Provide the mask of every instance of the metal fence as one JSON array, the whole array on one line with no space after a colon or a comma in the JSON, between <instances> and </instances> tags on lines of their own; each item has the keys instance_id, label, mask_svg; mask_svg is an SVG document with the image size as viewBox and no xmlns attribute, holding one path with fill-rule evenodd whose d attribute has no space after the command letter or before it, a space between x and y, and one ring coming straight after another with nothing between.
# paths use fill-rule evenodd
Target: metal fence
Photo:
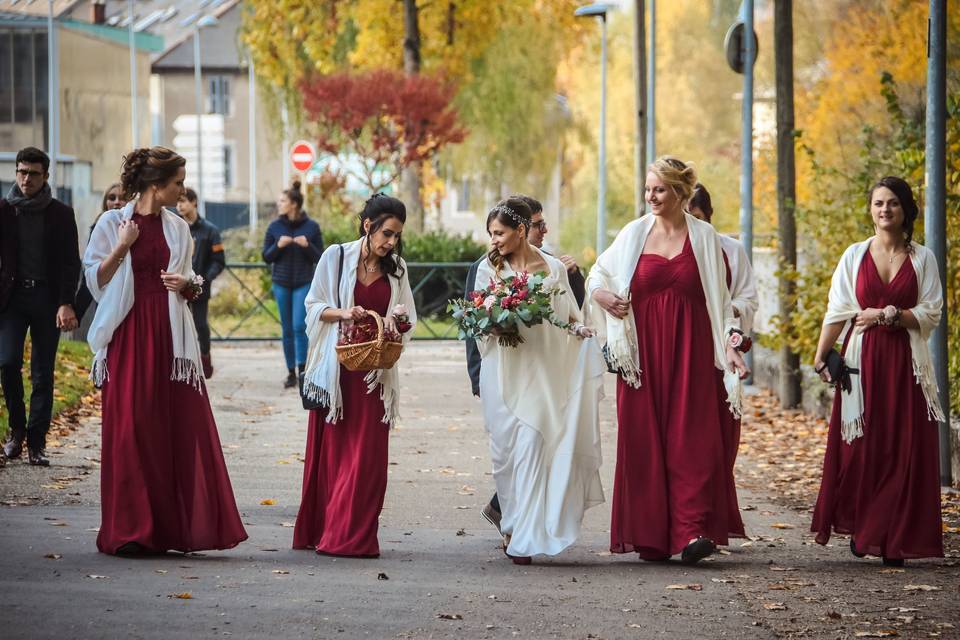
<instances>
[{"instance_id":1,"label":"metal fence","mask_svg":"<svg viewBox=\"0 0 960 640\"><path fill-rule=\"evenodd\" d=\"M270 288L270 266L264 263L228 263L224 271L215 283L210 312L211 340L222 342L277 340L281 339L281 325L279 315ZM426 262L422 263L407 263L408 275L416 304L418 323L413 340L433 340L456 339L456 326L446 312L447 300L462 297L467 273L472 263L467 262Z\"/></svg>"}]
</instances>

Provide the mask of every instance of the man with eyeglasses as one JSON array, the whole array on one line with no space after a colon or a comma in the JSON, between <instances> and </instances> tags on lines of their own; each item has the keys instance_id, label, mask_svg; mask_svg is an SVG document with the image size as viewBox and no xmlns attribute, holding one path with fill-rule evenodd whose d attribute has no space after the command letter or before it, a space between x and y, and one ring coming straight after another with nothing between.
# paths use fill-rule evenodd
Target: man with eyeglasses
<instances>
[{"instance_id":1,"label":"man with eyeglasses","mask_svg":"<svg viewBox=\"0 0 960 640\"><path fill-rule=\"evenodd\" d=\"M76 222L73 209L54 198L48 182L49 157L39 149L28 147L18 152L16 159L16 182L0 205L0 380L7 408L9 433L2 450L8 459L19 458L26 438L29 463L36 466L49 466L45 453L46 436L52 416L55 361L60 332L75 329L78 323L73 308L81 266ZM31 340L31 384L29 420L26 413L22 372L26 336L29 330Z\"/></svg>"},{"instance_id":2,"label":"man with eyeglasses","mask_svg":"<svg viewBox=\"0 0 960 640\"><path fill-rule=\"evenodd\" d=\"M518 195L530 208L532 212L530 228L527 232L527 239L529 243L549 254L551 252L544 247L544 237L548 231L543 212L543 205L537 200L527 195ZM558 257L567 269L569 282L578 306L582 307L585 295L585 279L574 259L568 255ZM481 357L475 341L469 338L465 341L468 373L471 381L473 395L479 397ZM494 494L490 501L482 510L483 517L500 531L501 510L497 494ZM487 257L483 256L472 265L468 272L465 288L465 297L473 288L478 267Z\"/></svg>"}]
</instances>

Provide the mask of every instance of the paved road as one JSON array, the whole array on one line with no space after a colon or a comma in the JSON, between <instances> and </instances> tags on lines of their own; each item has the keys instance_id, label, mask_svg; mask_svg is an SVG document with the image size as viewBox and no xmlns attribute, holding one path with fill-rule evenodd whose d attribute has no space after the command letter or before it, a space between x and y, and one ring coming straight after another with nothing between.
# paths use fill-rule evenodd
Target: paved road
<instances>
[{"instance_id":1,"label":"paved road","mask_svg":"<svg viewBox=\"0 0 960 640\"><path fill-rule=\"evenodd\" d=\"M632 556L612 556L608 551L609 505L588 511L583 538L573 549L526 567L513 566L502 554L496 534L478 514L493 488L478 401L469 394L460 345L416 343L401 363L403 423L391 435L389 486L381 522L380 559L337 559L289 549L299 500L306 418L293 391L281 390L282 359L276 346L215 347L216 374L209 389L237 499L251 539L232 551L141 559L115 558L97 554L99 422L94 418L50 450L55 467L42 471L17 462L0 471L0 498L6 506L0 508L0 546L5 567L0 576L0 601L4 606L3 638L517 638L771 638L779 636L852 637L857 629L878 630L868 611L894 622L894 615L856 584L893 592L919 576L880 572L878 564L856 564L838 548L820 548L803 535L807 516L786 511L761 495L742 493L741 504L753 541L735 543L726 552L697 567L639 562ZM608 377L608 398L603 407L604 486L610 495L615 449L612 377ZM957 594L956 568L936 562L924 568L922 580ZM933 595L913 589L903 596L922 619ZM948 637L954 630L932 621L924 628Z\"/></svg>"}]
</instances>

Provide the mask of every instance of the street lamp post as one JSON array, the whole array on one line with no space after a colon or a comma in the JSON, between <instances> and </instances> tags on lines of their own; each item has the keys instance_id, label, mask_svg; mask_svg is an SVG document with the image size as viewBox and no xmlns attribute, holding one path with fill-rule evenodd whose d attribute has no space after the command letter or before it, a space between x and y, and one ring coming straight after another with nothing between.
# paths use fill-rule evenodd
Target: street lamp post
<instances>
[{"instance_id":1,"label":"street lamp post","mask_svg":"<svg viewBox=\"0 0 960 640\"><path fill-rule=\"evenodd\" d=\"M656 158L656 27L656 0L650 0L649 49L647 60L648 65L647 76L647 139L646 143L647 163L652 164Z\"/></svg>"},{"instance_id":2,"label":"street lamp post","mask_svg":"<svg viewBox=\"0 0 960 640\"><path fill-rule=\"evenodd\" d=\"M212 16L205 16L197 21L194 33L194 74L195 94L196 128L197 172L197 179L198 209L201 216L206 218L203 176L202 114L203 112L202 97L201 66L200 32L202 28L218 25L218 20Z\"/></svg>"},{"instance_id":3,"label":"street lamp post","mask_svg":"<svg viewBox=\"0 0 960 640\"><path fill-rule=\"evenodd\" d=\"M601 25L601 99L599 119L598 166L598 197L596 250L599 255L606 247L606 101L607 49L607 14L613 6L603 3L593 3L593 4L578 8L575 12L576 17L596 17Z\"/></svg>"},{"instance_id":4,"label":"street lamp post","mask_svg":"<svg viewBox=\"0 0 960 640\"><path fill-rule=\"evenodd\" d=\"M128 12L129 16L128 29L128 36L130 63L131 108L131 138L132 148L136 149L139 145L138 138L137 79L136 58L135 35L134 23L135 19L134 4L135 0L128 0Z\"/></svg>"},{"instance_id":5,"label":"street lamp post","mask_svg":"<svg viewBox=\"0 0 960 640\"><path fill-rule=\"evenodd\" d=\"M59 61L57 55L57 33L54 22L54 0L49 0L48 7L47 31L48 95L48 134L49 140L48 147L50 158L49 177L48 181L55 194L58 182L63 182L57 172L59 151Z\"/></svg>"}]
</instances>

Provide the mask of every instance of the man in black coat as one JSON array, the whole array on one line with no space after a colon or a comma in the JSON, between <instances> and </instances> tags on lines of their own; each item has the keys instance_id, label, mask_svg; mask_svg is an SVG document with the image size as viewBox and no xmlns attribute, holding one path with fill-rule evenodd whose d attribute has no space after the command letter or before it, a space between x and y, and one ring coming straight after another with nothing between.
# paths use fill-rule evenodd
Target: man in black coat
<instances>
[{"instance_id":1,"label":"man in black coat","mask_svg":"<svg viewBox=\"0 0 960 640\"><path fill-rule=\"evenodd\" d=\"M541 203L532 197L522 195L518 196L527 203L532 212L530 228L527 232L527 240L536 247L543 249L544 237L548 232ZM480 383L481 357L475 341L471 339L465 341L468 374L470 378L473 396L480 397ZM578 306L582 307L585 296L585 279L574 259L568 255L561 255L560 259L567 269L569 282ZM501 510L496 492L482 511L483 516L500 531ZM476 289L475 283L478 267L486 259L485 255L471 265L466 279L464 297Z\"/></svg>"},{"instance_id":2,"label":"man in black coat","mask_svg":"<svg viewBox=\"0 0 960 640\"><path fill-rule=\"evenodd\" d=\"M200 217L197 207L198 199L196 192L190 188L186 188L177 205L178 214L190 225L190 230L194 245L192 264L193 272L204 279L201 296L189 303L194 320L201 352L201 361L205 378L211 378L214 372L210 352L210 330L208 320L208 311L212 282L225 268L225 252L219 229L208 221Z\"/></svg>"},{"instance_id":3,"label":"man in black coat","mask_svg":"<svg viewBox=\"0 0 960 640\"><path fill-rule=\"evenodd\" d=\"M48 183L49 157L39 149L28 147L18 153L16 159L16 182L4 200L0 200L0 377L9 419L9 437L3 448L7 458L19 458L26 438L30 465L49 466L49 461L45 455L46 434L52 417L55 361L60 332L75 329L77 322L73 307L81 266L76 222L73 209L54 198ZM31 337L31 391L29 420L26 413L22 372L25 341L28 330Z\"/></svg>"}]
</instances>

